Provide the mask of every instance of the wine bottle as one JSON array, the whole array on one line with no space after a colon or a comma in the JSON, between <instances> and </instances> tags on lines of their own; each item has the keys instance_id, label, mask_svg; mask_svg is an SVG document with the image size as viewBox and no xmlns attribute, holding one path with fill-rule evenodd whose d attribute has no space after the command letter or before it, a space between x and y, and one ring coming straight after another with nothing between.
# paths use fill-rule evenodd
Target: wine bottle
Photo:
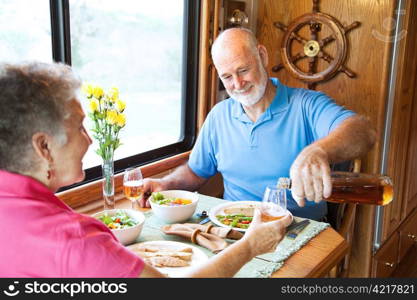
<instances>
[{"instance_id":1,"label":"wine bottle","mask_svg":"<svg viewBox=\"0 0 417 300\"><path fill-rule=\"evenodd\" d=\"M360 173L344 172L331 172L332 192L330 196L324 200L337 203L343 203L347 202L359 204L367 204L383 206L389 204L393 198L393 185L390 177L382 175L376 175ZM291 189L291 179L289 178L282 177L278 179L277 186L278 188Z\"/></svg>"}]
</instances>

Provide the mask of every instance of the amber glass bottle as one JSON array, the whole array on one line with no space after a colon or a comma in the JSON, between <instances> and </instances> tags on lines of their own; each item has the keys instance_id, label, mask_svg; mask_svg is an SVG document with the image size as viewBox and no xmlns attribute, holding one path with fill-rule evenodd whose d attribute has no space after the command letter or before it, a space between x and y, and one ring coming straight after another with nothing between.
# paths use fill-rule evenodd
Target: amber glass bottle
<instances>
[{"instance_id":1,"label":"amber glass bottle","mask_svg":"<svg viewBox=\"0 0 417 300\"><path fill-rule=\"evenodd\" d=\"M359 173L345 172L331 172L332 186L332 192L329 198L324 199L327 201L338 203L349 202L359 204L364 204L379 205L381 206L389 204L393 198L393 186L392 181L388 176ZM287 178L279 178L277 185L278 188L284 188L291 189L291 179Z\"/></svg>"}]
</instances>

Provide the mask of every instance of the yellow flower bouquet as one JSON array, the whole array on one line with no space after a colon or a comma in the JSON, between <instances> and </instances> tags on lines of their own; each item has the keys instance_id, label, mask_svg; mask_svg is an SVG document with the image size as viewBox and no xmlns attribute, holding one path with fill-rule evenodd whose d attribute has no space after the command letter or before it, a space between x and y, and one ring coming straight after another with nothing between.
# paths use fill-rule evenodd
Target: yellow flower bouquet
<instances>
[{"instance_id":1,"label":"yellow flower bouquet","mask_svg":"<svg viewBox=\"0 0 417 300\"><path fill-rule=\"evenodd\" d=\"M119 137L119 133L126 123L126 119L124 112L126 105L123 101L119 99L119 90L114 87L105 92L100 86L89 84L83 84L82 89L89 102L89 110L88 115L93 122L93 128L91 128L94 138L98 141L99 147L95 152L102 157L103 161L102 169L103 173L103 185L104 209L114 209L114 151L121 145Z\"/></svg>"},{"instance_id":2,"label":"yellow flower bouquet","mask_svg":"<svg viewBox=\"0 0 417 300\"><path fill-rule=\"evenodd\" d=\"M123 112L125 111L126 103L119 99L119 90L115 87L113 87L106 92L99 86L90 84L84 84L82 89L89 101L90 112L87 114L94 123L94 127L92 128L93 136L99 143L99 147L95 152L105 160L113 160L114 151L120 146L119 131L125 126L126 118Z\"/></svg>"}]
</instances>

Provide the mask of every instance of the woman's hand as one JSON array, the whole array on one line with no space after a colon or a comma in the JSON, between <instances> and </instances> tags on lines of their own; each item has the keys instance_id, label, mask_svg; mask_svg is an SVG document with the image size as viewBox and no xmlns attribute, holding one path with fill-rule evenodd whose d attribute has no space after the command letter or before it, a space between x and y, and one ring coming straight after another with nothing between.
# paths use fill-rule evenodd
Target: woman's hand
<instances>
[{"instance_id":1,"label":"woman's hand","mask_svg":"<svg viewBox=\"0 0 417 300\"><path fill-rule=\"evenodd\" d=\"M259 209L255 208L254 212L254 216L252 221L242 240L245 240L249 245L248 250L251 251L251 258L261 254L274 251L279 243L283 238L286 232L286 227L290 225L292 221L291 215L288 215L279 220L267 222L262 222Z\"/></svg>"},{"instance_id":2,"label":"woman's hand","mask_svg":"<svg viewBox=\"0 0 417 300\"><path fill-rule=\"evenodd\" d=\"M320 202L322 199L330 196L332 188L328 155L320 146L313 144L304 149L298 156L292 165L290 171L290 176L292 181L291 188L292 195L294 199L302 208L305 204L304 198L310 201Z\"/></svg>"}]
</instances>

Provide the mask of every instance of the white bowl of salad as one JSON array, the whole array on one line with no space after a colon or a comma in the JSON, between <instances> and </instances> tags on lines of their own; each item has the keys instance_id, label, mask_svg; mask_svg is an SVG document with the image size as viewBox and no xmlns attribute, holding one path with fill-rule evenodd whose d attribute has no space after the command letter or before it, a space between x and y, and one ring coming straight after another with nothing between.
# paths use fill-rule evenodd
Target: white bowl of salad
<instances>
[{"instance_id":1,"label":"white bowl of salad","mask_svg":"<svg viewBox=\"0 0 417 300\"><path fill-rule=\"evenodd\" d=\"M145 216L142 212L130 209L114 209L110 210L105 210L97 213L93 215L93 217L104 223L112 232L120 242L124 245L128 245L135 242L140 235L145 221Z\"/></svg>"},{"instance_id":2,"label":"white bowl of salad","mask_svg":"<svg viewBox=\"0 0 417 300\"><path fill-rule=\"evenodd\" d=\"M165 190L167 191L154 192L149 198L149 200L152 210L156 217L168 223L173 223L184 222L192 217L196 209L198 202L199 198L197 193L187 191L179 190Z\"/></svg>"}]
</instances>

